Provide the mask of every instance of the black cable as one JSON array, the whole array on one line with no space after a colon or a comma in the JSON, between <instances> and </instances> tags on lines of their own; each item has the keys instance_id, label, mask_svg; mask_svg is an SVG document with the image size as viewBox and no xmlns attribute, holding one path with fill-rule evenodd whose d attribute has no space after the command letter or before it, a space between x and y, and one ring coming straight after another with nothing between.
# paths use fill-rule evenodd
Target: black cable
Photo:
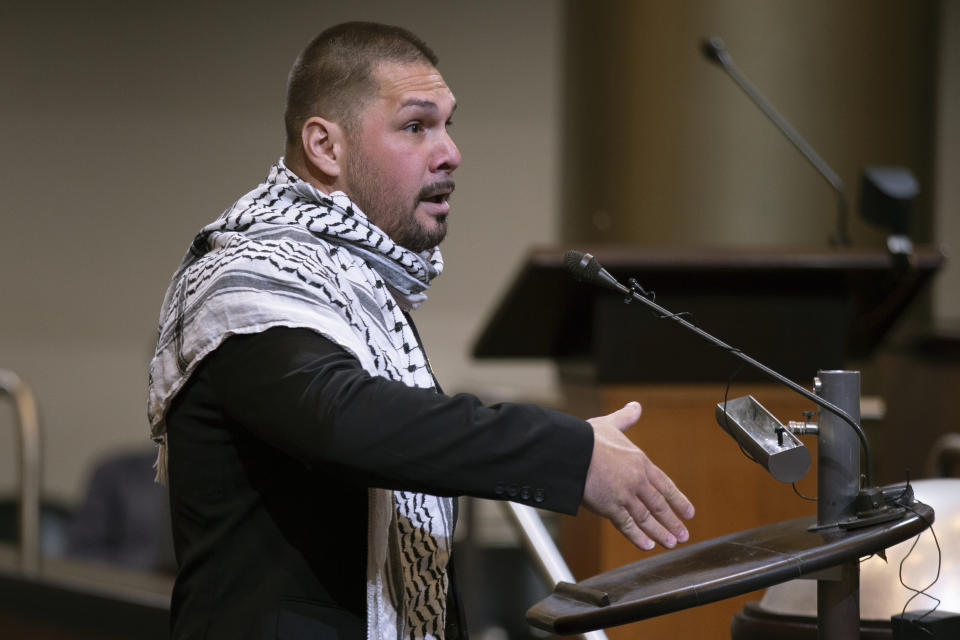
<instances>
[{"instance_id":1,"label":"black cable","mask_svg":"<svg viewBox=\"0 0 960 640\"><path fill-rule=\"evenodd\" d=\"M732 372L728 379L723 398L723 410L724 420L723 429L730 435L732 435L729 427L727 409L728 396L733 380L739 373L743 366L741 362ZM740 448L746 457L755 462L757 461L740 445Z\"/></svg>"},{"instance_id":2,"label":"black cable","mask_svg":"<svg viewBox=\"0 0 960 640\"><path fill-rule=\"evenodd\" d=\"M655 302L656 298L656 293L652 290L648 291L643 288L635 278L631 277L628 281L628 283L632 292L638 293L652 302ZM631 298L628 297L627 302L628 304Z\"/></svg>"},{"instance_id":3,"label":"black cable","mask_svg":"<svg viewBox=\"0 0 960 640\"><path fill-rule=\"evenodd\" d=\"M728 379L723 398L723 423L722 428L732 437L734 437L729 427L727 408L728 397L732 382L742 369L742 363L735 369L734 369ZM750 462L758 463L755 457L748 451L744 447L737 438L734 438L741 452Z\"/></svg>"},{"instance_id":4,"label":"black cable","mask_svg":"<svg viewBox=\"0 0 960 640\"><path fill-rule=\"evenodd\" d=\"M725 389L723 399L723 409L724 423L722 426L727 433L730 434L728 421L727 404L729 392L734 378L739 374L743 367L742 361L733 371L728 379ZM805 500L813 502L817 502L817 498L807 496L800 492L795 481L791 485L793 490L796 495ZM738 439L735 439L742 454L749 460L756 463L758 462L743 446ZM734 348L731 348L732 351L740 351Z\"/></svg>"},{"instance_id":5,"label":"black cable","mask_svg":"<svg viewBox=\"0 0 960 640\"><path fill-rule=\"evenodd\" d=\"M800 492L795 481L792 485L793 490L796 495L805 500L813 502L817 502L819 498L815 497L811 497L807 496Z\"/></svg>"},{"instance_id":6,"label":"black cable","mask_svg":"<svg viewBox=\"0 0 960 640\"><path fill-rule=\"evenodd\" d=\"M907 607L917 596L922 595L936 602L933 608L926 612L921 618L935 611L939 605L941 601L937 598L926 592L938 582L942 567L942 551L937 537L931 522L926 520L921 514L910 506L906 505L900 505L925 520L932 535L937 549L938 558L936 575L930 584L921 589L912 588L903 581L903 567L906 560L912 553L919 541L922 532L916 536L910 548L907 553L902 559L900 563L899 577L901 584L914 594L907 600L901 613L905 613Z\"/></svg>"},{"instance_id":7,"label":"black cable","mask_svg":"<svg viewBox=\"0 0 960 640\"><path fill-rule=\"evenodd\" d=\"M651 314L658 319L689 319L690 323L698 328L700 326L694 315L690 312L662 313L651 310ZM647 290L642 287L635 278L630 278L628 282L631 292L638 295L651 302L655 302L656 298L656 293L652 290ZM624 300L628 305L633 298L629 297Z\"/></svg>"},{"instance_id":8,"label":"black cable","mask_svg":"<svg viewBox=\"0 0 960 640\"><path fill-rule=\"evenodd\" d=\"M926 592L937 583L941 575L942 563L942 550L937 536L933 527L933 523L907 503L903 499L911 489L908 474L908 478L902 493L893 500L893 502L916 515L926 522L934 540L937 551L937 569L935 577L930 584L920 590L906 584L903 577L903 568L908 557L912 554L918 543L923 531L915 537L909 549L900 562L898 576L902 586L913 593L906 601L901 612L901 616L905 615L907 608L913 600L922 595L936 602L933 607L915 620L903 619L904 624L913 624L933 638L932 632L915 623L933 613L940 606L941 600Z\"/></svg>"},{"instance_id":9,"label":"black cable","mask_svg":"<svg viewBox=\"0 0 960 640\"><path fill-rule=\"evenodd\" d=\"M730 431L728 423L727 404L729 392L734 378L739 374L743 367L742 361L733 371L728 379L723 398L723 411L724 421L723 428L730 435ZM817 502L817 498L807 496L800 492L795 481L791 485L795 494L804 500L813 502ZM751 461L756 463L757 461L743 446L737 439L738 447L743 455ZM734 348L731 348L732 351L740 351Z\"/></svg>"}]
</instances>

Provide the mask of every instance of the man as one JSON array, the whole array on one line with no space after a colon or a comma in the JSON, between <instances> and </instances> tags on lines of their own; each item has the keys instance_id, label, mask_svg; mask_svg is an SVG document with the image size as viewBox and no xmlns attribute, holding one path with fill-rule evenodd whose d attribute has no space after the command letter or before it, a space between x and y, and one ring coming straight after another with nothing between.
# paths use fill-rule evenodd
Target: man
<instances>
[{"instance_id":1,"label":"man","mask_svg":"<svg viewBox=\"0 0 960 640\"><path fill-rule=\"evenodd\" d=\"M172 629L175 638L457 638L466 635L449 555L459 495L513 500L572 514L582 504L607 517L638 547L672 546L689 536L680 519L694 515L688 499L620 432L639 418L639 404L589 422L531 405L508 404L487 408L470 395L446 396L440 393L409 315L443 265L437 245L445 235L459 153L447 130L457 103L436 67L436 55L406 30L369 23L347 23L322 32L299 56L288 79L286 154L262 183L197 235L164 300L157 354L151 365L149 409L154 436L161 441L161 471L168 470L178 574L172 601Z\"/></svg>"}]
</instances>

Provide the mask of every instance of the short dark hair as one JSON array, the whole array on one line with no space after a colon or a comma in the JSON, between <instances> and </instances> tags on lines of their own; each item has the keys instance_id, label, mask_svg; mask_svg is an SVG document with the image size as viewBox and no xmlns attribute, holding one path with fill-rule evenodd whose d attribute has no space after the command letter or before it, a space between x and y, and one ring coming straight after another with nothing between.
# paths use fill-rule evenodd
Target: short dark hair
<instances>
[{"instance_id":1,"label":"short dark hair","mask_svg":"<svg viewBox=\"0 0 960 640\"><path fill-rule=\"evenodd\" d=\"M436 67L438 59L434 52L418 37L403 28L371 22L347 22L326 29L313 39L296 59L288 77L285 125L288 145L299 141L304 122L311 117L320 116L339 124L349 131L353 126L364 102L377 91L378 86L372 72L376 65L383 62L411 63L424 62Z\"/></svg>"}]
</instances>

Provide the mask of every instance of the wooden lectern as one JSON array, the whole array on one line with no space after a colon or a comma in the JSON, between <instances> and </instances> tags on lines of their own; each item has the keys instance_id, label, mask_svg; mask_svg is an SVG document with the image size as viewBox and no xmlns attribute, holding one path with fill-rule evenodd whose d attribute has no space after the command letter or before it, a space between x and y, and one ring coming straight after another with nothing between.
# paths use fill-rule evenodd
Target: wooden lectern
<instances>
[{"instance_id":1,"label":"wooden lectern","mask_svg":"<svg viewBox=\"0 0 960 640\"><path fill-rule=\"evenodd\" d=\"M670 475L694 503L698 512L690 524L691 544L816 512L816 507L746 458L735 443L714 421L714 406L723 400L730 379L729 399L751 394L783 422L803 419L802 412L816 409L810 401L766 379L730 356L637 303L627 304L615 293L575 281L563 269L563 249L534 249L473 348L477 358L553 358L559 363L568 412L585 417L607 414L633 399L643 404L643 418L627 435ZM940 265L944 256L934 249L919 247L907 263L896 263L886 251L868 249L800 250L776 249L671 249L610 246L585 248L624 285L632 277L663 306L808 388L817 371L842 367L849 358L867 356ZM608 523L584 511L575 518L562 517L560 547L576 579L581 580L658 553L638 551ZM730 619L756 592L610 629L610 637L729 638ZM797 484L801 494L816 495L816 469ZM804 440L816 460L814 439Z\"/></svg>"}]
</instances>

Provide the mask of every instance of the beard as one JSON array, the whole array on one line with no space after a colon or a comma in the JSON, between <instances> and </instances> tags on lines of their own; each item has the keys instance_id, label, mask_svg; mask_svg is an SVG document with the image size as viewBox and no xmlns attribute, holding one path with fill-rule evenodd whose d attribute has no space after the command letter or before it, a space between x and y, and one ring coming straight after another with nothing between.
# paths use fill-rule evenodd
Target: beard
<instances>
[{"instance_id":1,"label":"beard","mask_svg":"<svg viewBox=\"0 0 960 640\"><path fill-rule=\"evenodd\" d=\"M348 159L348 171L345 180L349 196L374 224L390 237L396 244L416 253L421 253L437 246L445 237L447 230L446 215L434 217L436 224L429 228L416 219L416 209L420 201L435 195L438 191L453 190L454 182L448 179L424 187L412 198L397 195L384 189L384 181L365 163L362 157L353 156Z\"/></svg>"}]
</instances>

